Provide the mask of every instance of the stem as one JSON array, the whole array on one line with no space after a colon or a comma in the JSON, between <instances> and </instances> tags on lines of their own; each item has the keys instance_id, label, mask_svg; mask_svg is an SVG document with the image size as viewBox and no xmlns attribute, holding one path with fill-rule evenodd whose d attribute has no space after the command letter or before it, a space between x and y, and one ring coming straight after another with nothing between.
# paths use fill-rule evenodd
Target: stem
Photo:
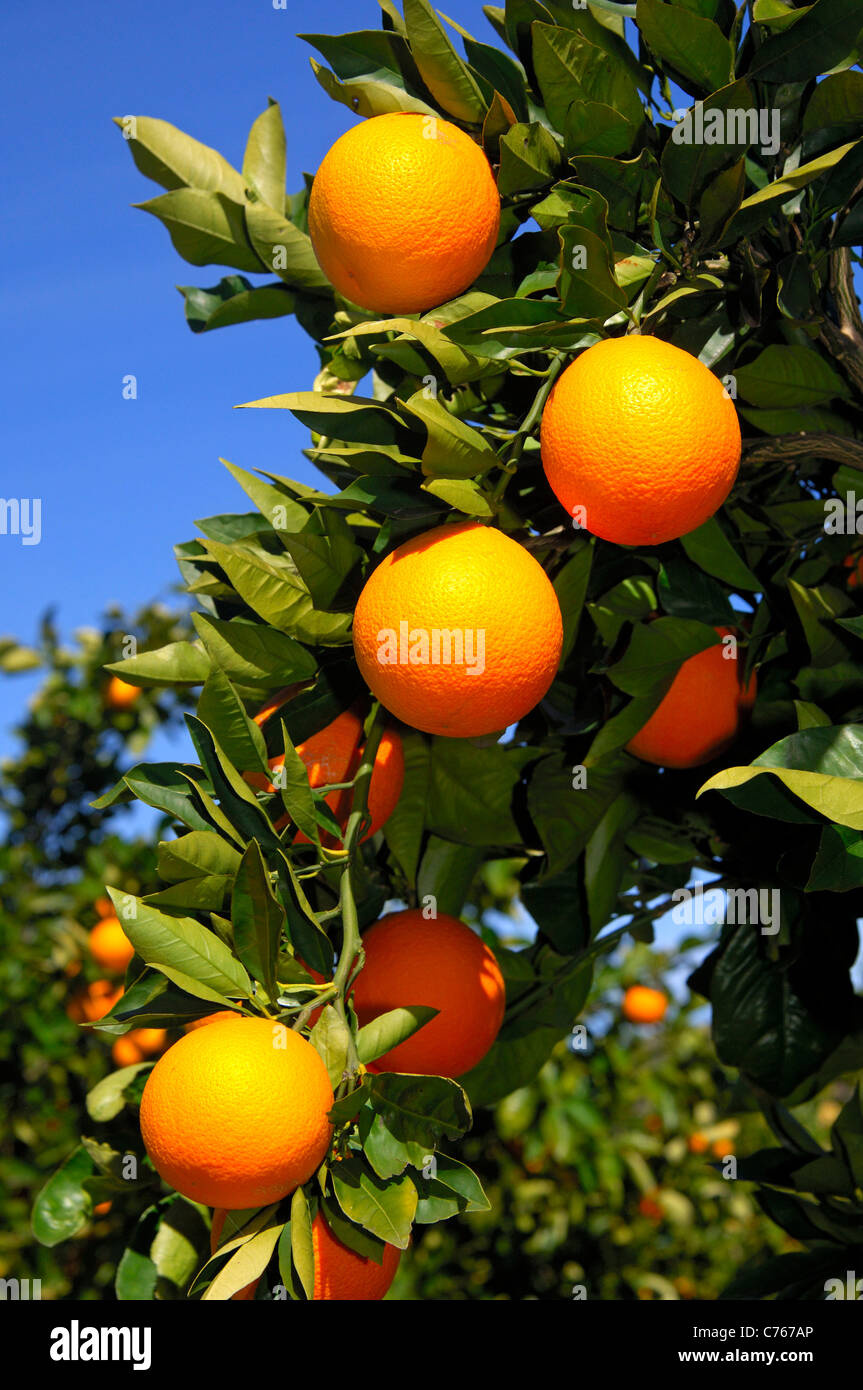
<instances>
[{"instance_id":1,"label":"stem","mask_svg":"<svg viewBox=\"0 0 863 1390\"><path fill-rule=\"evenodd\" d=\"M362 961L362 949L353 883L362 829L367 815L368 793L375 761L383 730L383 710L377 703L363 751L360 766L356 775L353 796L344 841L346 860L340 882L340 906L343 930L340 957L333 981L337 994L332 1004L349 1031L348 1070L355 1073L359 1065L354 1038L348 1026L345 999L352 977L352 968L357 957Z\"/></svg>"},{"instance_id":2,"label":"stem","mask_svg":"<svg viewBox=\"0 0 863 1390\"><path fill-rule=\"evenodd\" d=\"M556 353L552 358L549 368L536 394L528 414L504 451L500 466L501 472L494 489L491 500L497 508L510 481L516 470L528 438L541 418L542 412L556 380L563 368L565 360L562 354Z\"/></svg>"}]
</instances>

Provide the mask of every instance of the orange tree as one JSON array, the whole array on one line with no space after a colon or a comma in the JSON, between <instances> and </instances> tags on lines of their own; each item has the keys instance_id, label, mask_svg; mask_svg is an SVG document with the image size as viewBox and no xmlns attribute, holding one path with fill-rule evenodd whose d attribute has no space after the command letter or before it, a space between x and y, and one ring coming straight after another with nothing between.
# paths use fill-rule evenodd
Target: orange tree
<instances>
[{"instance_id":1,"label":"orange tree","mask_svg":"<svg viewBox=\"0 0 863 1390\"><path fill-rule=\"evenodd\" d=\"M136 700L115 705L104 667L133 637L143 648L187 636L188 620L155 603L130 616L110 609L97 627L80 630L69 645L61 640L49 616L33 647L10 638L0 640L0 672L7 683L23 672L38 672L39 684L13 734L13 747L3 764L0 785L0 990L4 1003L0 1028L0 1210L0 1277L40 1278L43 1297L96 1296L110 1281L121 1251L122 1213L102 1214L88 1230L88 1239L55 1251L33 1245L29 1214L34 1197L53 1167L67 1157L85 1120L85 1095L112 1068L109 1041L74 1022L87 991L107 974L89 950L88 932L100 916L98 901L107 880L139 893L153 884L156 858L149 835L128 833L125 808L100 812L90 804L145 748L155 731L176 726L181 702L174 690L135 691ZM117 992L118 976L111 970L111 987Z\"/></svg>"},{"instance_id":2,"label":"orange tree","mask_svg":"<svg viewBox=\"0 0 863 1390\"><path fill-rule=\"evenodd\" d=\"M863 326L852 280L861 223L863 80L854 70L861 0L818 0L814 7L639 4L577 8L561 0L512 0L486 9L494 44L449 25L423 0L381 0L382 30L310 38L322 88L360 118L296 194L286 195L286 140L276 102L252 126L241 170L161 119L117 118L139 170L166 190L144 204L189 263L230 268L217 286L182 290L192 331L292 313L317 344L321 367L312 389L250 403L290 411L308 428L321 491L271 472L230 469L257 511L210 519L177 556L197 604L196 637L109 667L128 683L202 686L189 729L199 762L136 768L100 805L141 797L171 818L179 835L160 844L161 892L113 897L135 950L124 997L101 1024L113 1034L232 1009L311 1038L335 1091L330 1154L296 1186L240 1218L194 1281L179 1252L199 1179L222 1158L199 1151L185 1191L162 1197L142 1153L135 1112L152 1063L122 1070L91 1101L92 1117L110 1127L49 1196L75 1219L74 1182L97 1182L147 1205L117 1277L121 1298L172 1290L228 1298L265 1273L257 1296L314 1297L317 1217L357 1256L380 1263L387 1245L406 1250L412 1229L487 1204L480 1185L453 1152L476 1110L528 1085L586 1004L596 960L627 936L641 939L703 869L733 896L734 911L711 913L716 946L690 983L711 1002L715 1054L769 1121L773 1142L739 1162L767 1212L802 1248L747 1270L737 1289L816 1298L863 1253L860 1095L852 1091L823 1147L799 1121L794 1108L863 1065L861 1008L851 983L861 891L861 624L856 583ZM359 1026L350 991L363 965L363 937L389 901L457 918L475 898L483 864L515 854L521 898L539 927L529 948L505 950L485 931L507 991L502 1028L484 1057L457 1078L368 1069L447 1015L447 995L380 993L377 1016ZM322 783L297 751L351 707L366 721L355 771ZM395 713L406 771L398 803L378 835L363 837L376 753ZM731 684L684 674L712 649L736 663ZM353 801L340 825L326 799L347 790ZM639 739L658 711L661 738Z\"/></svg>"}]
</instances>

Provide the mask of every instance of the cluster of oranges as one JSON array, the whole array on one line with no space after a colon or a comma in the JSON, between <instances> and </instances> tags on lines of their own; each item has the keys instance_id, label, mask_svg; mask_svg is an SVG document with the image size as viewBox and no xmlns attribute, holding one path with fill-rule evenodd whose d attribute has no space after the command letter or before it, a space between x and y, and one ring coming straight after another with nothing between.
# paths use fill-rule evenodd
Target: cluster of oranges
<instances>
[{"instance_id":1,"label":"cluster of oranges","mask_svg":"<svg viewBox=\"0 0 863 1390\"><path fill-rule=\"evenodd\" d=\"M116 977L123 976L134 954L134 948L126 935L109 899L100 897L94 904L98 919L88 936L89 951L96 965L105 972L106 977L95 980L74 995L67 1009L68 1016L76 1023L93 1023L104 1017L122 997L124 987L116 982ZM167 1031L162 1028L135 1028L116 1039L112 1047L112 1058L118 1066L134 1065L162 1052L167 1044Z\"/></svg>"}]
</instances>

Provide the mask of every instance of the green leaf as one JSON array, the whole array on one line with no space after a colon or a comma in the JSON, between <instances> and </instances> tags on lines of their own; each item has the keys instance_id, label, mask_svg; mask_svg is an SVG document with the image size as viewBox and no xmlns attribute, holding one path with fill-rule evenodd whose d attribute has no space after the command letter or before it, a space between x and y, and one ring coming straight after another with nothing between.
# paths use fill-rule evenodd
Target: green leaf
<instances>
[{"instance_id":1,"label":"green leaf","mask_svg":"<svg viewBox=\"0 0 863 1390\"><path fill-rule=\"evenodd\" d=\"M259 552L241 544L230 546L207 540L206 547L217 561L240 596L257 615L289 636L313 644L339 643L347 640L350 624L350 615L316 611L311 596L289 562Z\"/></svg>"},{"instance_id":2,"label":"green leaf","mask_svg":"<svg viewBox=\"0 0 863 1390\"><path fill-rule=\"evenodd\" d=\"M448 412L438 400L418 391L403 403L403 408L422 423L427 433L427 441L422 451L423 471L428 478L470 478L488 471L498 460L491 446L479 432Z\"/></svg>"},{"instance_id":3,"label":"green leaf","mask_svg":"<svg viewBox=\"0 0 863 1390\"><path fill-rule=\"evenodd\" d=\"M186 321L195 334L250 321L274 318L294 313L295 298L286 285L276 283L255 287L242 276L230 276L222 279L219 284L208 289L189 286L176 287L184 297Z\"/></svg>"},{"instance_id":4,"label":"green leaf","mask_svg":"<svg viewBox=\"0 0 863 1390\"><path fill-rule=\"evenodd\" d=\"M356 1041L359 1061L364 1064L374 1061L411 1036L439 1012L436 1008L419 1005L411 1005L386 1012L359 1030Z\"/></svg>"},{"instance_id":5,"label":"green leaf","mask_svg":"<svg viewBox=\"0 0 863 1390\"><path fill-rule=\"evenodd\" d=\"M312 1232L312 1215L305 1189L301 1186L295 1189L291 1202L290 1232L291 1236L291 1252L294 1265L307 1299L311 1300L314 1296L315 1274L314 1242Z\"/></svg>"},{"instance_id":6,"label":"green leaf","mask_svg":"<svg viewBox=\"0 0 863 1390\"><path fill-rule=\"evenodd\" d=\"M326 396L316 392L294 392L245 403L241 408L289 409L300 422L315 433L354 443L395 444L403 437L405 427L393 410L377 402L357 397Z\"/></svg>"},{"instance_id":7,"label":"green leaf","mask_svg":"<svg viewBox=\"0 0 863 1390\"><path fill-rule=\"evenodd\" d=\"M681 538L681 544L688 557L706 573L731 585L735 589L759 591L762 587L761 582L745 563L729 540L718 520L714 517Z\"/></svg>"},{"instance_id":8,"label":"green leaf","mask_svg":"<svg viewBox=\"0 0 863 1390\"><path fill-rule=\"evenodd\" d=\"M387 1128L399 1142L418 1146L430 1153L442 1139L455 1140L465 1133L471 1126L471 1111L463 1089L456 1081L444 1077L382 1073L374 1077L369 1102L376 1114L381 1116Z\"/></svg>"},{"instance_id":9,"label":"green leaf","mask_svg":"<svg viewBox=\"0 0 863 1390\"><path fill-rule=\"evenodd\" d=\"M116 785L92 804L99 809L136 798L182 822L192 829L208 831L213 828L211 822L199 812L192 800L194 782L204 779L200 768L193 765L164 764L141 764L131 769Z\"/></svg>"},{"instance_id":10,"label":"green leaf","mask_svg":"<svg viewBox=\"0 0 863 1390\"><path fill-rule=\"evenodd\" d=\"M341 513L331 508L320 508L313 515L303 531L295 533L280 533L279 538L290 554L317 608L327 609L342 592L348 578L364 558L364 553L354 539L353 533Z\"/></svg>"},{"instance_id":11,"label":"green leaf","mask_svg":"<svg viewBox=\"0 0 863 1390\"><path fill-rule=\"evenodd\" d=\"M228 1261L218 1272L202 1295L202 1301L229 1300L237 1292L261 1277L267 1267L281 1235L285 1223L273 1222L254 1233L239 1246Z\"/></svg>"},{"instance_id":12,"label":"green leaf","mask_svg":"<svg viewBox=\"0 0 863 1390\"><path fill-rule=\"evenodd\" d=\"M246 147L243 164L243 178L269 207L280 213L284 212L286 177L286 141L280 106L272 100L251 127Z\"/></svg>"},{"instance_id":13,"label":"green leaf","mask_svg":"<svg viewBox=\"0 0 863 1390\"><path fill-rule=\"evenodd\" d=\"M500 164L498 184L500 194L505 197L535 189L539 190L552 184L563 159L561 148L545 126L538 122L520 123L512 127L500 140Z\"/></svg>"},{"instance_id":14,"label":"green leaf","mask_svg":"<svg viewBox=\"0 0 863 1390\"><path fill-rule=\"evenodd\" d=\"M310 1034L310 1040L325 1064L331 1084L335 1090L344 1080L348 1072L348 1062L350 1042L350 1033L348 1027L335 1008L329 1003L322 1008L321 1013Z\"/></svg>"},{"instance_id":15,"label":"green leaf","mask_svg":"<svg viewBox=\"0 0 863 1390\"><path fill-rule=\"evenodd\" d=\"M804 82L829 70L856 51L855 39L863 24L863 4L858 0L817 0L801 18L790 27L766 39L755 52L749 73L760 81L783 83Z\"/></svg>"},{"instance_id":16,"label":"green leaf","mask_svg":"<svg viewBox=\"0 0 863 1390\"><path fill-rule=\"evenodd\" d=\"M819 846L806 887L807 891L847 892L863 887L863 841L859 832L840 826L829 825L822 830Z\"/></svg>"},{"instance_id":17,"label":"green leaf","mask_svg":"<svg viewBox=\"0 0 863 1390\"><path fill-rule=\"evenodd\" d=\"M555 577L554 586L563 616L564 630L561 663L565 662L575 644L590 576L594 552L593 541L589 540L575 551Z\"/></svg>"},{"instance_id":18,"label":"green leaf","mask_svg":"<svg viewBox=\"0 0 863 1390\"><path fill-rule=\"evenodd\" d=\"M247 238L243 207L220 193L182 187L134 206L151 214L163 222L179 255L192 264L199 266L214 264L231 266L240 270L261 272L261 261Z\"/></svg>"},{"instance_id":19,"label":"green leaf","mask_svg":"<svg viewBox=\"0 0 863 1390\"><path fill-rule=\"evenodd\" d=\"M719 642L715 629L691 620L676 618L660 618L651 623L635 624L626 653L605 672L618 688L633 696L643 696L652 692L658 685L671 680L685 660Z\"/></svg>"},{"instance_id":20,"label":"green leaf","mask_svg":"<svg viewBox=\"0 0 863 1390\"><path fill-rule=\"evenodd\" d=\"M582 852L605 812L619 791L626 766L625 758L618 754L588 766L583 776L572 764L552 756L542 759L533 770L528 787L528 809L548 857L549 875L561 872Z\"/></svg>"},{"instance_id":21,"label":"green leaf","mask_svg":"<svg viewBox=\"0 0 863 1390\"><path fill-rule=\"evenodd\" d=\"M188 188L223 194L239 203L245 199L245 180L218 152L187 135L166 121L143 116L112 118L127 140L136 166L146 176L168 190Z\"/></svg>"},{"instance_id":22,"label":"green leaf","mask_svg":"<svg viewBox=\"0 0 863 1390\"><path fill-rule=\"evenodd\" d=\"M397 112L412 112L431 117L437 117L435 109L420 98L408 92L400 82L368 77L342 82L329 70L312 58L311 66L316 78L328 96L346 106L355 114L367 118Z\"/></svg>"},{"instance_id":23,"label":"green leaf","mask_svg":"<svg viewBox=\"0 0 863 1390\"><path fill-rule=\"evenodd\" d=\"M471 1169L446 1154L436 1154L430 1168L430 1177L416 1177L415 1181L420 1195L415 1219L418 1224L432 1223L462 1212L487 1211L491 1205L476 1175Z\"/></svg>"},{"instance_id":24,"label":"green leaf","mask_svg":"<svg viewBox=\"0 0 863 1390\"><path fill-rule=\"evenodd\" d=\"M803 134L817 132L823 128L838 125L863 125L863 74L854 70L830 74L817 84L806 106L802 127Z\"/></svg>"},{"instance_id":25,"label":"green leaf","mask_svg":"<svg viewBox=\"0 0 863 1390\"><path fill-rule=\"evenodd\" d=\"M260 686L269 690L281 682L293 683L307 681L314 677L317 667L315 656L289 636L266 624L234 619L227 621L194 612L193 621L214 668L221 668L227 676L244 686Z\"/></svg>"},{"instance_id":26,"label":"green leaf","mask_svg":"<svg viewBox=\"0 0 863 1390\"><path fill-rule=\"evenodd\" d=\"M476 847L451 841L434 834L428 834L425 840L424 849L416 879L417 898L422 901L430 895L434 898L439 912L458 917L462 913L475 877L483 859L482 850Z\"/></svg>"},{"instance_id":27,"label":"green leaf","mask_svg":"<svg viewBox=\"0 0 863 1390\"><path fill-rule=\"evenodd\" d=\"M688 208L694 208L719 171L730 165L735 166L751 143L757 143L758 115L756 99L751 87L745 80L741 79L710 93L707 99L695 103L675 125L662 153L661 164L663 182L675 197ZM723 116L722 140L715 142L702 138L714 133L715 111ZM729 115L734 112L733 125Z\"/></svg>"},{"instance_id":28,"label":"green leaf","mask_svg":"<svg viewBox=\"0 0 863 1390\"><path fill-rule=\"evenodd\" d=\"M107 664L105 669L119 676L128 683L148 688L170 687L179 684L199 684L206 680L210 670L210 663L206 653L199 644L180 640L153 651L144 652L119 662Z\"/></svg>"},{"instance_id":29,"label":"green leaf","mask_svg":"<svg viewBox=\"0 0 863 1390\"><path fill-rule=\"evenodd\" d=\"M851 604L846 595L830 588L806 588L789 578L786 583L808 645L813 665L819 668L830 668L847 657L847 649L843 642L831 628L832 621Z\"/></svg>"},{"instance_id":30,"label":"green leaf","mask_svg":"<svg viewBox=\"0 0 863 1390\"><path fill-rule=\"evenodd\" d=\"M35 1201L32 1219L33 1233L40 1244L52 1247L73 1236L88 1223L92 1215L92 1198L82 1184L96 1173L96 1164L84 1147L77 1147L40 1189Z\"/></svg>"},{"instance_id":31,"label":"green leaf","mask_svg":"<svg viewBox=\"0 0 863 1390\"><path fill-rule=\"evenodd\" d=\"M532 25L533 63L546 111L552 124L567 137L567 149L586 150L584 108L601 111L605 127L611 121L619 121L623 128L617 147L596 152L619 154L629 147L643 118L643 110L637 88L626 66L592 43L581 33L539 23Z\"/></svg>"},{"instance_id":32,"label":"green leaf","mask_svg":"<svg viewBox=\"0 0 863 1390\"><path fill-rule=\"evenodd\" d=\"M616 281L609 243L584 226L569 224L559 231L561 250L560 296L563 310L573 317L604 322L622 309L627 304L627 297Z\"/></svg>"},{"instance_id":33,"label":"green leaf","mask_svg":"<svg viewBox=\"0 0 863 1390\"><path fill-rule=\"evenodd\" d=\"M277 532L302 530L310 520L310 511L298 502L284 486L276 486L257 474L238 467L227 460L219 459L258 508L267 521Z\"/></svg>"},{"instance_id":34,"label":"green leaf","mask_svg":"<svg viewBox=\"0 0 863 1390\"><path fill-rule=\"evenodd\" d=\"M763 349L753 362L734 371L738 392L756 407L781 408L814 405L849 396L850 390L842 379L821 354L809 347L772 344Z\"/></svg>"},{"instance_id":35,"label":"green leaf","mask_svg":"<svg viewBox=\"0 0 863 1390\"><path fill-rule=\"evenodd\" d=\"M404 20L413 58L425 84L443 110L458 120L470 124L481 124L487 109L487 103L478 84L467 66L455 51L428 0L404 0Z\"/></svg>"},{"instance_id":36,"label":"green leaf","mask_svg":"<svg viewBox=\"0 0 863 1390\"><path fill-rule=\"evenodd\" d=\"M424 490L446 502L453 508L469 516L486 519L494 516L492 505L477 483L464 479L447 479L435 479L422 485Z\"/></svg>"},{"instance_id":37,"label":"green leaf","mask_svg":"<svg viewBox=\"0 0 863 1390\"><path fill-rule=\"evenodd\" d=\"M666 4L661 0L637 0L636 23L645 42L687 91L692 91L691 84L699 91L712 93L729 83L733 76L733 52L730 44L717 24L679 5Z\"/></svg>"},{"instance_id":38,"label":"green leaf","mask_svg":"<svg viewBox=\"0 0 863 1390\"><path fill-rule=\"evenodd\" d=\"M252 203L246 207L245 224L249 240L257 256L256 265L246 268L261 269L261 264L290 286L314 291L328 288L329 282L317 262L309 237L280 212L264 203Z\"/></svg>"},{"instance_id":39,"label":"green leaf","mask_svg":"<svg viewBox=\"0 0 863 1390\"><path fill-rule=\"evenodd\" d=\"M819 814L852 830L863 830L863 734L857 725L808 728L782 739L757 758L751 766L727 768L713 776L699 789L698 796L708 791L737 788L764 774L776 779L794 795Z\"/></svg>"},{"instance_id":40,"label":"green leaf","mask_svg":"<svg viewBox=\"0 0 863 1390\"><path fill-rule=\"evenodd\" d=\"M214 733L220 746L235 766L244 771L261 771L268 775L267 752L264 738L258 726L249 718L239 697L224 671L215 665L204 685L198 704L198 715Z\"/></svg>"},{"instance_id":41,"label":"green leaf","mask_svg":"<svg viewBox=\"0 0 863 1390\"><path fill-rule=\"evenodd\" d=\"M261 982L271 1001L276 997L276 966L285 918L284 910L274 894L259 844L254 840L249 843L237 870L231 901L231 917L236 954L253 978Z\"/></svg>"},{"instance_id":42,"label":"green leaf","mask_svg":"<svg viewBox=\"0 0 863 1390\"><path fill-rule=\"evenodd\" d=\"M417 1204L417 1190L408 1175L398 1176L383 1182L367 1165L357 1158L346 1157L331 1169L334 1192L340 1207L348 1218L388 1243L402 1250L407 1248L410 1240L410 1231Z\"/></svg>"},{"instance_id":43,"label":"green leaf","mask_svg":"<svg viewBox=\"0 0 863 1390\"><path fill-rule=\"evenodd\" d=\"M784 174L745 199L717 243L722 246L728 245L763 226L775 212L797 192L825 174L843 159L854 147L853 142L828 151L815 159Z\"/></svg>"},{"instance_id":44,"label":"green leaf","mask_svg":"<svg viewBox=\"0 0 863 1390\"><path fill-rule=\"evenodd\" d=\"M218 996L251 997L251 984L247 973L220 939L191 918L170 917L148 906L140 898L133 898L134 915L129 914L125 905L131 896L109 888L109 893L124 930L138 953L145 962L173 978L172 972L204 985Z\"/></svg>"},{"instance_id":45,"label":"green leaf","mask_svg":"<svg viewBox=\"0 0 863 1390\"><path fill-rule=\"evenodd\" d=\"M96 1123L107 1123L121 1113L130 1098L128 1092L140 1073L151 1070L153 1061L146 1061L122 1068L106 1076L89 1091L86 1098L87 1113Z\"/></svg>"},{"instance_id":46,"label":"green leaf","mask_svg":"<svg viewBox=\"0 0 863 1390\"><path fill-rule=\"evenodd\" d=\"M181 882L192 877L201 877L215 874L231 877L235 874L240 863L240 856L236 849L225 841L223 837L211 831L193 831L176 839L160 842L157 850L159 876L167 882Z\"/></svg>"}]
</instances>

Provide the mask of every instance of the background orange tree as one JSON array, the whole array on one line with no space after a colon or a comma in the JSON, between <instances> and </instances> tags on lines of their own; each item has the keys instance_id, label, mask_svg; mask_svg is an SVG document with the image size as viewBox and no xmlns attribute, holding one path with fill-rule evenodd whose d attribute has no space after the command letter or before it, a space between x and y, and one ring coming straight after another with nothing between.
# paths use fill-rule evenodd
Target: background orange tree
<instances>
[{"instance_id":1,"label":"background orange tree","mask_svg":"<svg viewBox=\"0 0 863 1390\"><path fill-rule=\"evenodd\" d=\"M252 403L291 411L311 432L308 454L328 485L319 491L268 471L231 470L256 510L212 519L176 553L197 607L195 636L110 667L135 684L203 687L190 730L200 763L141 768L121 779L102 807L138 796L173 819L185 849L159 847L169 886L138 901L128 931L139 953L106 1028L172 1024L203 1011L261 959L231 939L227 911L238 895L237 857L261 867L250 905L268 950L329 971L346 919L363 929L393 899L475 917L487 864L513 858L520 897L539 927L530 947L508 950L486 929L507 981L508 1014L495 1047L460 1086L431 1077L421 1090L424 1115L416 1123L368 1077L338 1103L345 1123L365 1106L388 1128L390 1165L356 1139L350 1184L330 1174L345 1226L407 1245L412 1226L486 1205L479 1186L456 1168L450 1151L475 1111L529 1086L586 1005L596 964L620 939L646 940L673 892L703 869L723 888L779 888L783 915L777 936L727 923L690 985L710 1002L716 1060L737 1074L732 1105L762 1111L773 1138L737 1170L759 1184L758 1202L801 1248L744 1270L735 1287L750 1296L824 1297L824 1281L863 1259L863 1114L854 1088L824 1141L802 1126L796 1108L863 1065L863 1016L851 983L861 891L861 664L856 526L825 528L825 501L853 493L861 464L861 319L851 277L863 214L863 78L852 70L863 13L859 0L820 0L810 9L639 1L632 31L614 6L577 10L563 0L517 0L484 9L497 43L454 32L423 0L381 0L382 30L310 38L323 90L363 118L397 109L443 116L481 142L496 171L503 207L499 247L470 291L422 316L376 319L336 294L317 265L306 230L309 181L286 195L286 142L275 102L253 125L242 170L161 120L140 116L118 120L139 170L167 190L142 206L165 223L178 253L194 265L217 263L234 271L213 287L182 290L193 332L291 313L316 342L321 366L313 388ZM501 743L405 734L407 778L401 803L379 837L350 849L347 866L273 833L268 803L240 775L303 741L363 692L349 646L352 611L365 576L384 550L451 517L488 520L527 545L552 577L565 619L564 657L548 697ZM573 529L542 476L536 427L559 366L606 334L653 333L694 354L733 386L745 435L741 476L721 512L694 532L658 548L621 549ZM746 674L758 669L759 693L748 733L709 769L658 774L622 750L660 702L681 662L714 641L717 624L746 630ZM778 111L780 143L680 144L670 137L675 91L697 110ZM164 1198L149 1210L123 1269L125 1298L155 1288L151 1241L161 1222L182 1229L182 1199ZM131 1133L146 1064L99 1093L94 1115ZM280 1213L279 1278L295 1297L305 1296L288 1214ZM266 694L291 683L298 692L264 740L250 716ZM307 825L321 805L300 777L277 794L279 807ZM218 1287L227 1293L253 1278L254 1222ZM120 1150L106 1140L77 1170L115 1184ZM333 1074L341 1076L349 1044L336 1025L315 1036ZM278 998L287 1018L303 1009L303 975L290 970ZM224 966L190 966L183 942L200 932ZM436 1178L409 1167L419 1145L440 1150ZM574 268L573 248L587 247L587 270ZM573 789L573 767L586 768L586 787Z\"/></svg>"}]
</instances>

